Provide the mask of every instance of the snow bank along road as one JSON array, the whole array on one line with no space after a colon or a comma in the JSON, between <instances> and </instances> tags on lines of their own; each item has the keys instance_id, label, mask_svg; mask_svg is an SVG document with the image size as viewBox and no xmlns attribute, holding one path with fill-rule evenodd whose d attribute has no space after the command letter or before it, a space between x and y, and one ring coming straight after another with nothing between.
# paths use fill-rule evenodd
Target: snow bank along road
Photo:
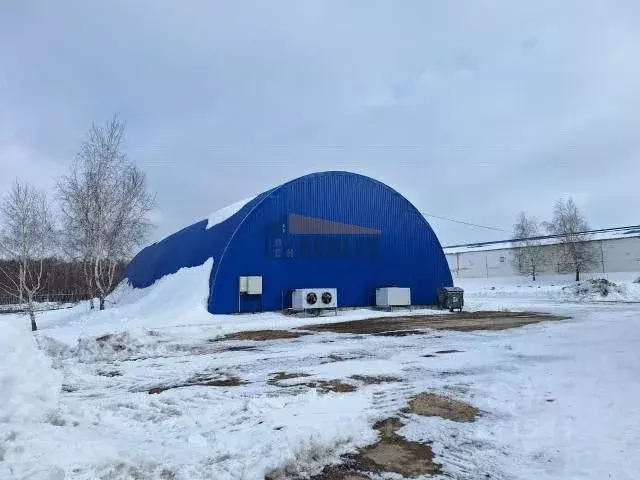
<instances>
[{"instance_id":1,"label":"snow bank along road","mask_svg":"<svg viewBox=\"0 0 640 480\"><path fill-rule=\"evenodd\" d=\"M102 313L89 314L81 308L42 315L43 329L33 338L21 317L3 316L0 320L0 479L248 479L277 478L340 478L340 468L322 469L349 459L368 471L352 478L400 478L384 458L403 453L402 441L417 455L434 455L426 470L395 469L407 477L477 479L636 479L640 466L640 305L569 303L511 296L508 304L488 296L469 299L469 308L547 311L572 318L497 331L424 330L410 335L378 335L297 329L319 321L269 314L235 317L208 316L201 301L190 307L165 305L161 311L144 304L145 298L162 296L162 291L149 291ZM370 311L352 311L322 320L341 321L371 317ZM412 398L427 391L431 409L407 408ZM458 417L441 404L440 396L462 402ZM378 451L366 447L383 438Z\"/></svg>"}]
</instances>

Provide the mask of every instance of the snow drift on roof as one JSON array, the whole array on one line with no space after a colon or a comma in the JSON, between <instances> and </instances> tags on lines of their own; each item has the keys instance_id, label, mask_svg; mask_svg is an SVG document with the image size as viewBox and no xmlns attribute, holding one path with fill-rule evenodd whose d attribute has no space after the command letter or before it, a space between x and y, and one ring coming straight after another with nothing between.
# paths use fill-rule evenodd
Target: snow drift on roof
<instances>
[{"instance_id":1,"label":"snow drift on roof","mask_svg":"<svg viewBox=\"0 0 640 480\"><path fill-rule=\"evenodd\" d=\"M208 229L226 220L235 214L247 204L251 201L257 197L254 196L237 202L222 208L210 214L208 218L208 223L206 228Z\"/></svg>"}]
</instances>

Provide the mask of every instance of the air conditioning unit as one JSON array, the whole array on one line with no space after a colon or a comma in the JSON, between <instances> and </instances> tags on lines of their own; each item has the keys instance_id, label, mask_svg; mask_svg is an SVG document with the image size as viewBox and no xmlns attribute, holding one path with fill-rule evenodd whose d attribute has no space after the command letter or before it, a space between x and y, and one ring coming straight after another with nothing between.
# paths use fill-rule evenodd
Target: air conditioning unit
<instances>
[{"instance_id":1,"label":"air conditioning unit","mask_svg":"<svg viewBox=\"0 0 640 480\"><path fill-rule=\"evenodd\" d=\"M292 303L291 308L297 310L333 309L337 308L337 288L311 288L309 289L297 289L292 291Z\"/></svg>"},{"instance_id":2,"label":"air conditioning unit","mask_svg":"<svg viewBox=\"0 0 640 480\"><path fill-rule=\"evenodd\" d=\"M376 305L382 307L405 306L411 306L411 293L410 288L387 287L376 289Z\"/></svg>"}]
</instances>

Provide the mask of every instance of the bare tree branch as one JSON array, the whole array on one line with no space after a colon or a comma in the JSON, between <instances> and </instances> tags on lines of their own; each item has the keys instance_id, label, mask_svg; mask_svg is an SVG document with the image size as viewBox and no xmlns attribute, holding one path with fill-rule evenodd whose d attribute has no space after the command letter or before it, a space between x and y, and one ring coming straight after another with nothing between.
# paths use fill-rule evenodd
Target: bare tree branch
<instances>
[{"instance_id":1,"label":"bare tree branch","mask_svg":"<svg viewBox=\"0 0 640 480\"><path fill-rule=\"evenodd\" d=\"M519 273L523 275L531 276L533 281L536 281L536 276L547 262L548 260L544 252L540 239L539 222L535 217L527 217L526 212L521 212L514 227L512 244L514 248L511 260L512 265L516 268Z\"/></svg>"},{"instance_id":2,"label":"bare tree branch","mask_svg":"<svg viewBox=\"0 0 640 480\"><path fill-rule=\"evenodd\" d=\"M26 295L27 301L26 307L30 317L32 330L37 330L35 314L34 297L42 286L43 266L44 258L55 249L56 241L55 228L46 195L28 184L22 184L16 180L11 190L0 202L0 253L19 264L17 273L11 274L6 270L0 267L0 271L8 278L13 286L12 293L22 303Z\"/></svg>"},{"instance_id":3,"label":"bare tree branch","mask_svg":"<svg viewBox=\"0 0 640 480\"><path fill-rule=\"evenodd\" d=\"M590 237L586 232L590 229L588 224L571 197L566 201L561 199L556 202L552 221L544 225L552 235L556 235L560 238L560 242L556 249L558 267L561 272L575 272L575 280L579 281L581 273L596 261L596 253L593 245L589 242Z\"/></svg>"},{"instance_id":4,"label":"bare tree branch","mask_svg":"<svg viewBox=\"0 0 640 480\"><path fill-rule=\"evenodd\" d=\"M123 149L125 125L116 115L102 126L93 125L80 147L76 161L69 175L63 177L58 183L58 191L67 239L63 250L87 263L87 285L90 291L95 290L100 300L100 308L104 309L104 300L114 287L115 271L119 261L128 257L143 240L151 227L148 217L155 205L154 197L148 193L145 175L129 159Z\"/></svg>"},{"instance_id":5,"label":"bare tree branch","mask_svg":"<svg viewBox=\"0 0 640 480\"><path fill-rule=\"evenodd\" d=\"M11 287L7 287L6 285L2 284L0 284L0 291L4 292L5 294L17 299L20 299L20 297L16 289L12 289Z\"/></svg>"},{"instance_id":6,"label":"bare tree branch","mask_svg":"<svg viewBox=\"0 0 640 480\"><path fill-rule=\"evenodd\" d=\"M0 273L1 273L10 281L13 286L14 290L14 292L19 292L20 288L19 280L17 281L13 278L10 272L5 269L0 264Z\"/></svg>"}]
</instances>

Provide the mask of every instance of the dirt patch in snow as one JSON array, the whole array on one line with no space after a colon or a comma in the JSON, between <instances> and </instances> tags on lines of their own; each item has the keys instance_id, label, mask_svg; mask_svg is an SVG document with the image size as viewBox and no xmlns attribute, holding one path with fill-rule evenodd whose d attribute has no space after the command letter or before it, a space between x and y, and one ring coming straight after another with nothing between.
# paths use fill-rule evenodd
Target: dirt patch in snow
<instances>
[{"instance_id":1,"label":"dirt patch in snow","mask_svg":"<svg viewBox=\"0 0 640 480\"><path fill-rule=\"evenodd\" d=\"M318 324L302 327L300 329L312 331L357 334L369 334L389 336L400 336L414 334L424 334L427 329L464 331L485 330L502 330L544 321L561 320L568 318L549 314L528 312L500 312L489 311L485 312L466 312L454 314L423 315L376 318L327 324Z\"/></svg>"},{"instance_id":2,"label":"dirt patch in snow","mask_svg":"<svg viewBox=\"0 0 640 480\"><path fill-rule=\"evenodd\" d=\"M355 358L353 357L348 357L341 355L335 354L331 354L326 357L326 358L327 359L320 363L323 363L321 364L340 362L348 360Z\"/></svg>"},{"instance_id":3,"label":"dirt patch in snow","mask_svg":"<svg viewBox=\"0 0 640 480\"><path fill-rule=\"evenodd\" d=\"M342 354L331 354L326 357L321 358L321 364L340 362L352 360L361 359L369 356L368 354L358 353L344 353Z\"/></svg>"},{"instance_id":4,"label":"dirt patch in snow","mask_svg":"<svg viewBox=\"0 0 640 480\"><path fill-rule=\"evenodd\" d=\"M334 480L363 479L370 478L367 473L376 475L394 473L409 478L436 474L441 471L441 465L434 462L434 456L430 444L409 441L397 434L398 430L404 426L399 418L390 418L373 425L379 431L379 440L375 443L360 450L357 454L344 455L342 465L326 467L321 474L312 478L316 480Z\"/></svg>"},{"instance_id":5,"label":"dirt patch in snow","mask_svg":"<svg viewBox=\"0 0 640 480\"><path fill-rule=\"evenodd\" d=\"M220 345L217 340L213 339L206 344L179 344L168 346L169 351L175 351L181 353L186 353L189 355L209 355L227 352L231 352L254 351L258 350L258 347L254 345Z\"/></svg>"},{"instance_id":6,"label":"dirt patch in snow","mask_svg":"<svg viewBox=\"0 0 640 480\"><path fill-rule=\"evenodd\" d=\"M368 465L376 470L381 470L398 474L408 477L416 477L429 474L435 474L440 472L442 466L433 462L434 456L430 445L406 440L396 433L404 425L398 418L390 418L374 425L380 436L380 440L376 443L361 450L358 456L363 465Z\"/></svg>"},{"instance_id":7,"label":"dirt patch in snow","mask_svg":"<svg viewBox=\"0 0 640 480\"><path fill-rule=\"evenodd\" d=\"M392 417L374 424L374 428L378 431L379 437L377 442L361 449L357 454L343 455L341 465L325 467L321 474L314 476L311 480L355 480L371 478L370 474L376 477L391 474L398 474L406 478L412 478L440 473L442 466L434 461L434 456L430 443L410 442L397 433L404 425L400 418ZM430 393L424 393L411 398L409 405L403 412L432 416L437 416L459 422L474 422L480 413L478 409L466 403Z\"/></svg>"},{"instance_id":8,"label":"dirt patch in snow","mask_svg":"<svg viewBox=\"0 0 640 480\"><path fill-rule=\"evenodd\" d=\"M321 381L311 382L306 385L312 388L316 388L319 392L324 393L332 392L337 393L345 393L354 392L357 388L353 385L348 384L342 382L338 380L331 380L327 381L323 380L319 380Z\"/></svg>"},{"instance_id":9,"label":"dirt patch in snow","mask_svg":"<svg viewBox=\"0 0 640 480\"><path fill-rule=\"evenodd\" d=\"M126 332L114 334L107 334L97 337L93 341L90 339L84 339L79 343L78 348L86 353L103 354L120 354L118 353L132 354L140 349L140 344Z\"/></svg>"},{"instance_id":10,"label":"dirt patch in snow","mask_svg":"<svg viewBox=\"0 0 640 480\"><path fill-rule=\"evenodd\" d=\"M427 332L419 330L408 329L406 330L399 330L391 331L377 332L372 335L379 336L385 336L402 337L406 336L415 335L425 334Z\"/></svg>"},{"instance_id":11,"label":"dirt patch in snow","mask_svg":"<svg viewBox=\"0 0 640 480\"><path fill-rule=\"evenodd\" d=\"M116 377L121 376L124 374L120 371L116 370L99 370L95 373L99 376L110 377Z\"/></svg>"},{"instance_id":12,"label":"dirt patch in snow","mask_svg":"<svg viewBox=\"0 0 640 480\"><path fill-rule=\"evenodd\" d=\"M427 416L436 416L458 422L474 422L480 414L479 409L467 403L431 393L424 393L414 397L410 400L408 408L404 411L411 413Z\"/></svg>"},{"instance_id":13,"label":"dirt patch in snow","mask_svg":"<svg viewBox=\"0 0 640 480\"><path fill-rule=\"evenodd\" d=\"M237 352L235 351L253 351L258 350L257 347L253 346L231 346L227 348L225 348L221 351Z\"/></svg>"},{"instance_id":14,"label":"dirt patch in snow","mask_svg":"<svg viewBox=\"0 0 640 480\"><path fill-rule=\"evenodd\" d=\"M309 374L296 372L276 372L269 375L269 379L267 383L271 385L279 386L283 386L279 382L286 380L305 377L311 376Z\"/></svg>"},{"instance_id":15,"label":"dirt patch in snow","mask_svg":"<svg viewBox=\"0 0 640 480\"><path fill-rule=\"evenodd\" d=\"M402 379L396 377L390 376L379 376L357 375L352 375L354 376L348 377L354 380L362 382L368 385L375 385L379 384L401 382Z\"/></svg>"},{"instance_id":16,"label":"dirt patch in snow","mask_svg":"<svg viewBox=\"0 0 640 480\"><path fill-rule=\"evenodd\" d=\"M271 374L267 383L276 386L284 388L301 387L315 388L321 393L326 393L330 392L339 393L348 393L357 390L356 386L342 382L339 380L318 380L288 384L283 384L280 382L287 380L299 378L309 377L309 374L299 373L276 372Z\"/></svg>"},{"instance_id":17,"label":"dirt patch in snow","mask_svg":"<svg viewBox=\"0 0 640 480\"><path fill-rule=\"evenodd\" d=\"M148 390L148 394L158 394L168 390L172 389L196 386L221 387L233 387L247 384L235 376L224 376L216 375L218 376L204 375L196 375L183 382L173 384L156 386Z\"/></svg>"},{"instance_id":18,"label":"dirt patch in snow","mask_svg":"<svg viewBox=\"0 0 640 480\"><path fill-rule=\"evenodd\" d=\"M285 330L256 330L252 331L245 331L228 334L222 337L210 340L213 341L236 340L263 341L285 339L294 339L309 334L302 332L297 332Z\"/></svg>"},{"instance_id":19,"label":"dirt patch in snow","mask_svg":"<svg viewBox=\"0 0 640 480\"><path fill-rule=\"evenodd\" d=\"M313 480L370 480L371 477L358 473L346 472L342 472L338 471L340 467L333 467L332 469L325 472L319 476L312 477Z\"/></svg>"}]
</instances>

